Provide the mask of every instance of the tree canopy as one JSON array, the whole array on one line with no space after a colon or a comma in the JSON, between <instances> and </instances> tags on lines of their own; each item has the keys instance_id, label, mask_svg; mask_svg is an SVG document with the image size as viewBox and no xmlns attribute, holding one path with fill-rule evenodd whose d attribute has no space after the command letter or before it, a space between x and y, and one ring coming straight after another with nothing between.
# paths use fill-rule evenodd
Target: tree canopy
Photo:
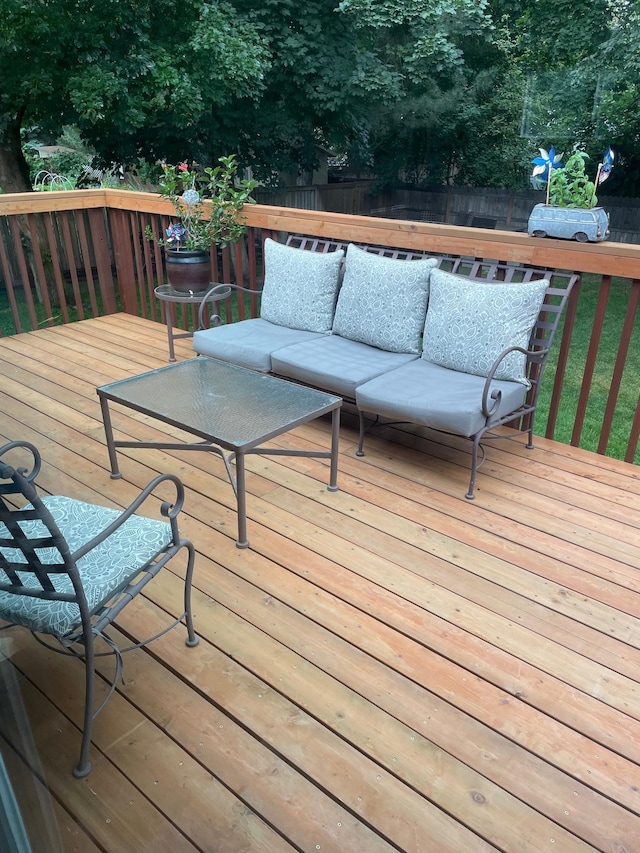
<instances>
[{"instance_id":1,"label":"tree canopy","mask_svg":"<svg viewBox=\"0 0 640 853\"><path fill-rule=\"evenodd\" d=\"M30 182L20 143L25 129L54 139L65 125L73 123L105 162L132 163L138 158L195 159L211 164L222 154L236 153L263 180L281 171L308 170L315 164L318 144L348 155L353 168L374 172L381 181L433 185L449 182L488 186L527 187L531 160L540 146L571 150L576 144L596 159L607 144L614 148L625 171L625 194L640 193L640 63L637 45L640 32L640 0L593 0L576 17L574 0L306 0L140 0L5 0L0 26L0 186L6 191L26 189ZM610 185L613 190L621 169L615 169Z\"/></svg>"},{"instance_id":2,"label":"tree canopy","mask_svg":"<svg viewBox=\"0 0 640 853\"><path fill-rule=\"evenodd\" d=\"M130 162L142 153L148 156L185 156L200 141L190 136L204 115L223 108L231 99L260 97L270 65L269 53L258 27L227 2L208 3L201 0L152 0L5 0L0 21L0 73L4 82L0 92L0 184L6 190L23 188L27 168L20 151L20 133L24 128L37 127L42 134L56 134L66 124L77 123L86 141L94 146L105 161Z\"/></svg>"}]
</instances>

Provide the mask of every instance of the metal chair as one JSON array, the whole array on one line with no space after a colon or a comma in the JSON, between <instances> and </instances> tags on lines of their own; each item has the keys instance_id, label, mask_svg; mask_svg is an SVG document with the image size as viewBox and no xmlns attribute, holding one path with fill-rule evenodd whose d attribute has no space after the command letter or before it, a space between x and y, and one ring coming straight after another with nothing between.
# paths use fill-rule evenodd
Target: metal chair
<instances>
[{"instance_id":1,"label":"metal chair","mask_svg":"<svg viewBox=\"0 0 640 853\"><path fill-rule=\"evenodd\" d=\"M191 542L180 537L177 519L184 502L184 487L178 478L169 474L157 476L127 509L120 511L61 496L38 497L34 483L41 467L41 457L36 447L27 441L14 441L0 447L0 620L7 622L0 630L17 625L27 628L48 647L53 647L36 635L42 634L52 636L61 644L55 650L81 658L85 665L85 702L83 732L79 761L73 772L76 777L85 777L92 769L88 757L94 718L105 706L122 674L122 652L145 645L182 622L187 628L186 646L196 646L199 640L194 631L191 607L191 588L195 552ZM120 650L105 631L123 609L175 555L186 550L187 561L183 614L156 635ZM94 712L95 637L104 638L115 658L115 674L106 698ZM171 482L171 498L175 490L175 500L162 502L161 513L167 520L154 520L137 515L136 511L160 484Z\"/></svg>"}]
</instances>

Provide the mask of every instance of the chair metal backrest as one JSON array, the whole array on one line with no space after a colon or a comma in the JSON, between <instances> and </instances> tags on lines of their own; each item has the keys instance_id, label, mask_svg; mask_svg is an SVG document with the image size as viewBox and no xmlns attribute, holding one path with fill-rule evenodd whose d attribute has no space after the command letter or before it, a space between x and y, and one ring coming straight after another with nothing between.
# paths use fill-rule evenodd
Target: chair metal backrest
<instances>
[{"instance_id":1,"label":"chair metal backrest","mask_svg":"<svg viewBox=\"0 0 640 853\"><path fill-rule=\"evenodd\" d=\"M11 442L2 448L3 454L20 446L33 454L33 465L30 472L23 468L16 469L0 461L0 498L0 591L40 598L51 601L63 601L76 603L80 608L83 621L89 618L86 600L76 564L72 559L69 546L50 512L38 495L34 483L41 466L41 457L36 447L27 442ZM4 498L9 495L22 496L27 502L21 507L12 506ZM70 584L54 583L68 577ZM7 554L15 553L15 559L8 559Z\"/></svg>"},{"instance_id":2,"label":"chair metal backrest","mask_svg":"<svg viewBox=\"0 0 640 853\"><path fill-rule=\"evenodd\" d=\"M295 248L324 253L332 252L341 249L346 253L349 243L345 241L313 237L297 234L290 234L286 240L286 245ZM427 251L405 249L386 246L354 243L359 248L372 254L394 259L405 260L420 260L426 258L439 257Z\"/></svg>"}]
</instances>

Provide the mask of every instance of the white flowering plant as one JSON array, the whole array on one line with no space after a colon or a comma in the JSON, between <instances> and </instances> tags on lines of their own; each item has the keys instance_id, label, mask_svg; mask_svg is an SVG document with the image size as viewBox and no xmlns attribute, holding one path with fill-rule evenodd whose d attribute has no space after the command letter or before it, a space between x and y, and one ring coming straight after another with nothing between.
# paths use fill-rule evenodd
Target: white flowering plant
<instances>
[{"instance_id":1,"label":"white flowering plant","mask_svg":"<svg viewBox=\"0 0 640 853\"><path fill-rule=\"evenodd\" d=\"M208 251L212 244L223 246L238 239L246 230L246 220L239 214L245 203L254 203L251 195L257 183L252 180L238 180L237 175L238 164L235 155L219 157L218 166L202 168L184 162L177 165L162 164L162 175L159 182L160 194L173 203L177 220L168 226L165 238L157 238L149 225L146 229L146 237L169 249L200 250Z\"/></svg>"}]
</instances>

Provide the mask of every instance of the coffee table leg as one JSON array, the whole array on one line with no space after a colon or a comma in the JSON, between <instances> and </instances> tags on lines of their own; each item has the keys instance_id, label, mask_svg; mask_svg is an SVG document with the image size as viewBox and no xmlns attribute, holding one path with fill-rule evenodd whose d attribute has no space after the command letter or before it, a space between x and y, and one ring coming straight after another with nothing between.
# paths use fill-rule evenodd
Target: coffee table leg
<instances>
[{"instance_id":1,"label":"coffee table leg","mask_svg":"<svg viewBox=\"0 0 640 853\"><path fill-rule=\"evenodd\" d=\"M109 458L111 467L111 479L121 478L121 474L119 471L110 416L107 398L100 396L100 402Z\"/></svg>"},{"instance_id":2,"label":"coffee table leg","mask_svg":"<svg viewBox=\"0 0 640 853\"><path fill-rule=\"evenodd\" d=\"M243 452L238 452L235 460L236 466L236 492L237 506L238 528L238 538L236 542L236 547L240 549L249 548L249 542L247 538L246 497L245 472L245 456Z\"/></svg>"},{"instance_id":3,"label":"coffee table leg","mask_svg":"<svg viewBox=\"0 0 640 853\"><path fill-rule=\"evenodd\" d=\"M338 463L339 441L340 417L340 407L336 407L332 413L332 428L331 451L330 474L328 489L330 491L338 491L337 481Z\"/></svg>"}]
</instances>

